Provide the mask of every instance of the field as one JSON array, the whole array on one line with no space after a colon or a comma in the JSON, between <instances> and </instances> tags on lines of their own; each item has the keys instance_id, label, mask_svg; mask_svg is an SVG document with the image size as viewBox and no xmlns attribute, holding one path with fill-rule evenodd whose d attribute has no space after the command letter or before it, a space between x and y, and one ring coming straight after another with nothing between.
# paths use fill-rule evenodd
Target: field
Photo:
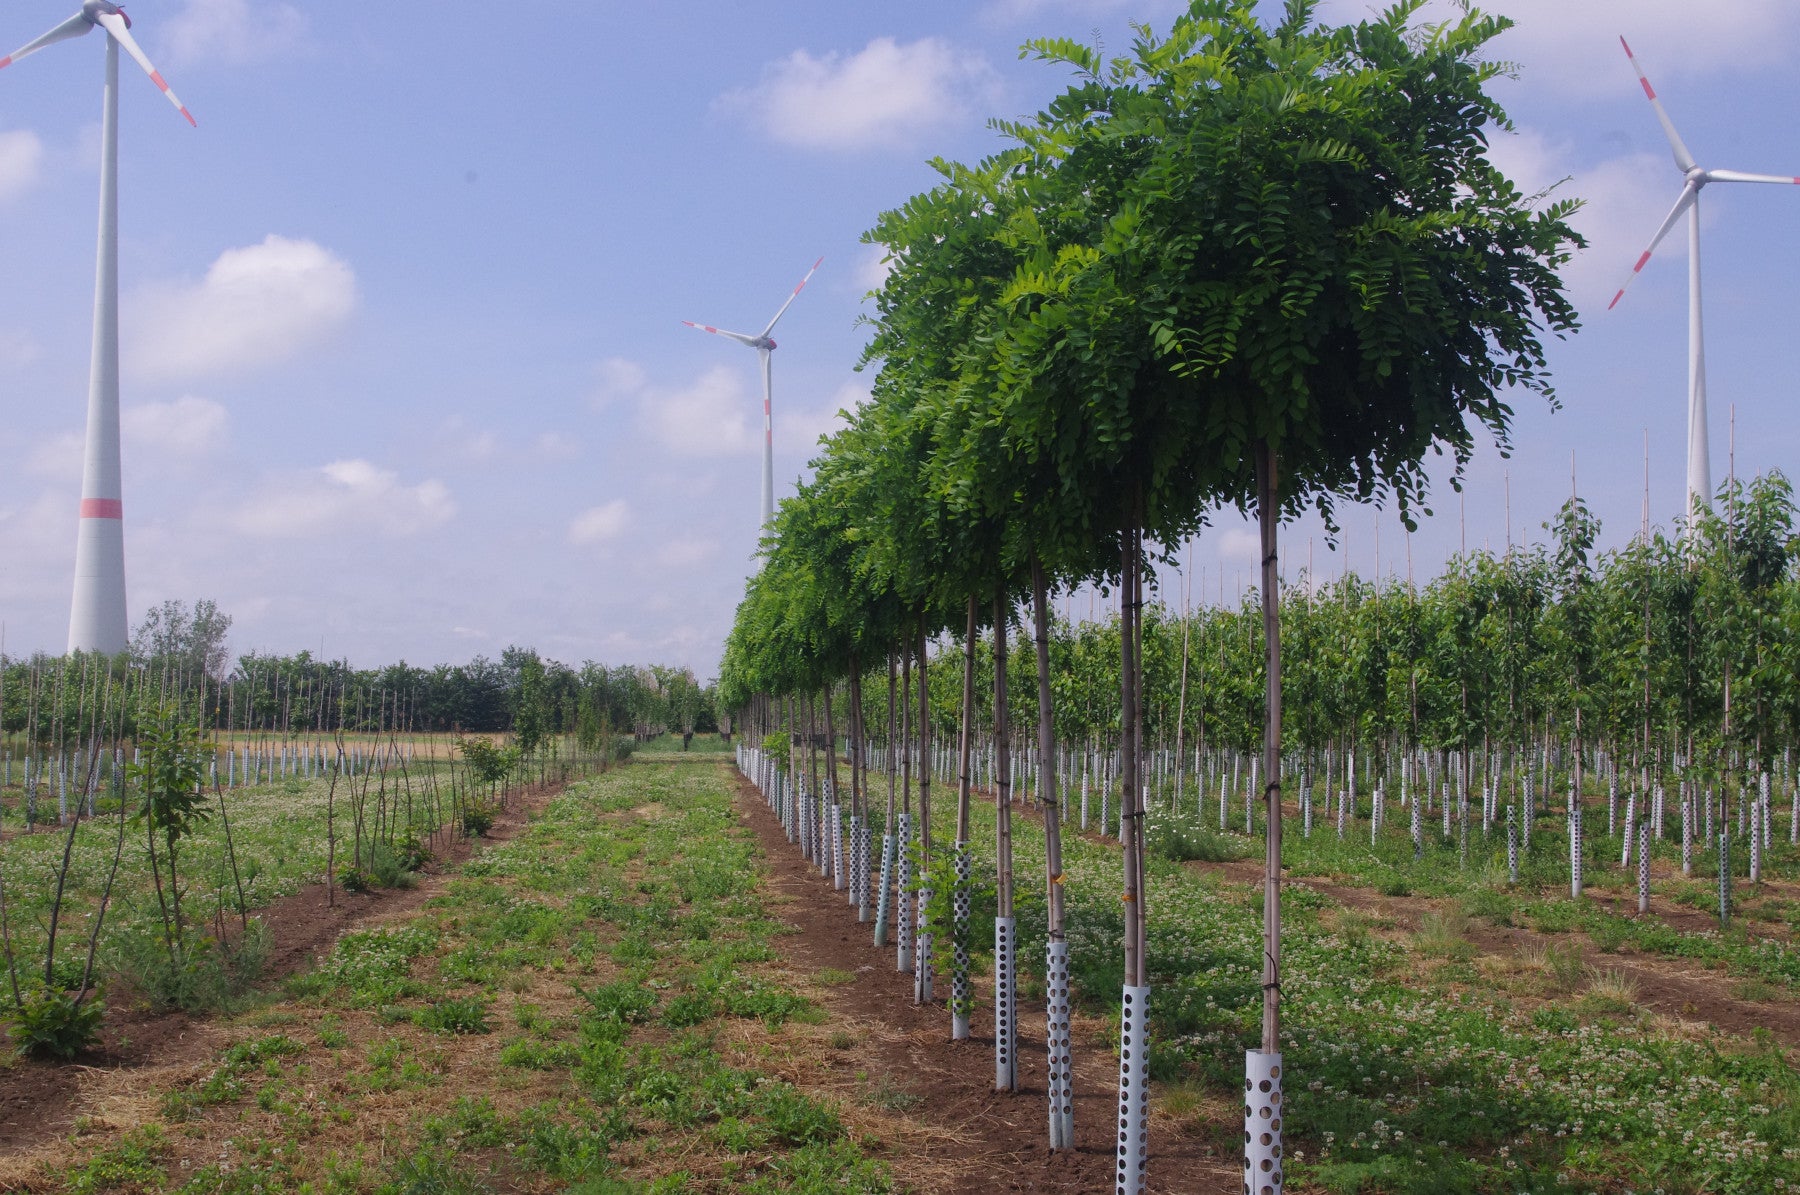
<instances>
[{"instance_id":1,"label":"field","mask_svg":"<svg viewBox=\"0 0 1800 1195\"><path fill-rule=\"evenodd\" d=\"M26 1191L1093 1190L1109 1185L1118 969L1117 842L1072 832L1065 857L1075 963L1077 1151L1057 1157L1043 1150L1042 904L1021 897L1021 1092L993 1095L989 988L979 984L974 1040L952 1044L943 1000L924 1007L843 899L786 841L775 817L714 738L652 743L626 768L521 796L476 853L342 911L302 965L224 1013L142 1030L155 1041L97 1067L17 1062L0 1080L8 1094L51 1074L76 1092L59 1116L7 1102L0 1184ZM1287 947L1290 1189L1297 1191L1775 1191L1800 1181L1800 1086L1795 1079L1794 859L1781 853L1720 933L1658 860L1657 901L1643 919L1616 868L1593 867L1584 901L1572 904L1548 860L1507 886L1503 849L1429 855L1370 848L1364 833L1290 838ZM1250 841L1166 816L1152 830L1147 882L1153 998L1151 1191L1236 1190L1242 1051L1255 1030L1259 902ZM1041 863L1042 837L1025 821L1016 834L1020 885ZM992 807L979 805L974 852L991 866ZM324 901L315 887L268 911L277 933L297 901Z\"/></svg>"}]
</instances>

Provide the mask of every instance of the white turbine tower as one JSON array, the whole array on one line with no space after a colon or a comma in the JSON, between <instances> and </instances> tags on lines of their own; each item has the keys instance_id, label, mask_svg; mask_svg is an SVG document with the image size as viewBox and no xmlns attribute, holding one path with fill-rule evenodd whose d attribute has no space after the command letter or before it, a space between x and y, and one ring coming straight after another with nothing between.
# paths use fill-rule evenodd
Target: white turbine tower
<instances>
[{"instance_id":1,"label":"white turbine tower","mask_svg":"<svg viewBox=\"0 0 1800 1195\"><path fill-rule=\"evenodd\" d=\"M759 356L763 386L763 402L765 421L765 439L762 484L761 527L767 529L772 522L773 506L772 399L771 355L777 345L770 337L771 332L824 260L820 257L795 288L759 335L754 336L682 320L687 326L727 338L756 350Z\"/></svg>"},{"instance_id":2,"label":"white turbine tower","mask_svg":"<svg viewBox=\"0 0 1800 1195\"><path fill-rule=\"evenodd\" d=\"M76 564L68 649L114 654L128 647L128 634L122 524L118 340L117 226L117 178L118 52L122 46L191 125L196 123L130 34L131 22L119 6L106 0L86 0L79 13L0 61L0 69L53 43L81 36L98 27L107 34L102 133L101 186L94 325Z\"/></svg>"},{"instance_id":3,"label":"white turbine tower","mask_svg":"<svg viewBox=\"0 0 1800 1195\"><path fill-rule=\"evenodd\" d=\"M1726 170L1709 170L1699 166L1683 142L1623 36L1620 41L1659 120L1684 179L1683 188L1674 205L1610 303L1609 310L1619 302L1631 282L1649 261L1652 253L1685 212L1689 245L1689 380L1687 482L1687 513L1690 525L1699 507L1712 501L1709 451L1701 293L1700 232L1698 197L1703 188L1713 182L1800 184L1800 177L1748 173Z\"/></svg>"}]
</instances>

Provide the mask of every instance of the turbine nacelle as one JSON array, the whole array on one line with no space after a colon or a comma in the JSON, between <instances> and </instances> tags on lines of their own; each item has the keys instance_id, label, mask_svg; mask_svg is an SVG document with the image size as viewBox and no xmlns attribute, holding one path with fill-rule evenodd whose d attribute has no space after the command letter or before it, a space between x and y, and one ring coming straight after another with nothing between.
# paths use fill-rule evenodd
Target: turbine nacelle
<instances>
[{"instance_id":1,"label":"turbine nacelle","mask_svg":"<svg viewBox=\"0 0 1800 1195\"><path fill-rule=\"evenodd\" d=\"M92 25L101 25L100 15L117 16L123 19L128 30L132 27L131 19L121 6L106 0L85 0L82 6L82 16Z\"/></svg>"}]
</instances>

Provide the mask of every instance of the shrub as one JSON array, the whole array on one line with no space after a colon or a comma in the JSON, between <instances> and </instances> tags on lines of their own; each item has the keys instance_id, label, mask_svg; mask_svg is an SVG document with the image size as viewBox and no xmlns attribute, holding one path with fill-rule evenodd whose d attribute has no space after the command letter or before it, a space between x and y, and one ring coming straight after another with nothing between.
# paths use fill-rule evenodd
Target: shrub
<instances>
[{"instance_id":1,"label":"shrub","mask_svg":"<svg viewBox=\"0 0 1800 1195\"><path fill-rule=\"evenodd\" d=\"M21 992L22 1001L6 1031L22 1055L33 1058L69 1060L97 1039L104 1014L104 1005L97 999L81 1000L73 993L38 986Z\"/></svg>"},{"instance_id":2,"label":"shrub","mask_svg":"<svg viewBox=\"0 0 1800 1195\"><path fill-rule=\"evenodd\" d=\"M263 973L269 942L263 922L252 919L243 934L233 942L190 933L187 944L170 956L157 928L122 928L110 936L106 947L109 966L154 1005L192 1012L228 1010Z\"/></svg>"},{"instance_id":3,"label":"shrub","mask_svg":"<svg viewBox=\"0 0 1800 1195\"><path fill-rule=\"evenodd\" d=\"M469 837L483 837L492 827L496 818L493 809L484 802L471 802L464 810L462 816L462 828Z\"/></svg>"}]
</instances>

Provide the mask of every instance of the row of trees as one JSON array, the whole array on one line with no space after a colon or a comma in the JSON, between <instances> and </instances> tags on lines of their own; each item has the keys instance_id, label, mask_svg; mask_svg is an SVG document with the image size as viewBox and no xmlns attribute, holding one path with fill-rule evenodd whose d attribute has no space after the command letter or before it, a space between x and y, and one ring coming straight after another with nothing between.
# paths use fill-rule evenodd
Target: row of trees
<instances>
[{"instance_id":1,"label":"row of trees","mask_svg":"<svg viewBox=\"0 0 1800 1195\"><path fill-rule=\"evenodd\" d=\"M1800 593L1793 493L1776 472L1743 485L1731 481L1681 536L1644 533L1615 551L1596 552L1600 528L1581 502L1572 498L1552 524L1549 542L1459 555L1423 585L1394 575L1374 582L1350 573L1326 581L1300 574L1281 585L1280 634L1284 654L1283 750L1398 747L1449 750L1567 740L1580 716L1591 742L1616 759L1662 762L1726 753L1767 765L1800 740ZM1266 713L1261 595L1252 589L1235 606L1146 604L1141 621L1143 738L1158 747L1257 749ZM1120 731L1120 624L1117 619L1072 623L1053 615L1048 627L1053 731L1059 743L1111 745ZM929 664L932 730L954 736L961 721L960 657L943 650ZM993 648L977 644L973 720L980 729L993 727ZM1027 689L1009 700L1014 735L1037 725L1037 694ZM875 683L866 698L872 725L887 726L885 690Z\"/></svg>"},{"instance_id":2,"label":"row of trees","mask_svg":"<svg viewBox=\"0 0 1800 1195\"><path fill-rule=\"evenodd\" d=\"M146 692L200 711L208 728L286 736L336 732L509 732L531 745L552 734L572 733L591 741L613 733L650 737L665 732L717 730L713 688L682 667L613 666L588 661L577 668L541 658L534 649L511 647L497 661L478 656L467 664L418 667L402 662L376 669L356 669L344 660L321 660L304 651L291 655L247 653L232 667L187 667L186 654L0 658L0 730L53 750L82 739L103 707L136 709L136 700L114 700L114 695Z\"/></svg>"},{"instance_id":3,"label":"row of trees","mask_svg":"<svg viewBox=\"0 0 1800 1195\"><path fill-rule=\"evenodd\" d=\"M844 677L858 718L864 665L893 655L910 664L936 632L964 641L963 707L973 705L973 647L984 626L994 628L995 705L1004 712L1007 611L1030 601L1037 668L1039 797L1055 804L1056 675L1050 653L1049 594L1054 587L1099 583L1118 596L1118 700L1124 921L1118 1189L1136 1192L1144 1181L1146 1004L1140 769L1147 738L1145 577L1222 505L1257 512L1262 534L1262 737L1268 830L1263 1040L1246 1073L1279 1086L1281 648L1276 526L1285 516L1346 501L1392 500L1408 520L1426 498L1425 456L1447 452L1460 473L1481 427L1506 446L1509 390L1550 395L1540 337L1575 327L1556 270L1578 239L1565 222L1573 203L1535 204L1487 160L1487 140L1507 119L1483 88L1501 70L1481 53L1507 23L1469 10L1440 25L1416 25L1417 0L1350 27L1317 27L1310 0L1291 0L1273 26L1228 0L1195 0L1164 37L1144 27L1129 54L1111 59L1068 40L1034 41L1026 52L1072 71L1076 80L1031 120L995 123L1013 146L974 167L939 161L943 184L881 217L867 239L883 247L890 271L875 301L872 397L826 445L810 482L778 512L726 649L720 678L724 703L767 720L782 695L817 694ZM1046 817L1049 991L1066 987L1056 817ZM1267 1127L1246 1145L1251 1189L1279 1188L1280 1131ZM1005 801L996 870L1003 927L1012 883ZM921 791L920 861L930 867L929 796ZM1066 1114L1052 1110L1051 1145L1073 1146ZM969 788L965 761L956 824L966 837ZM997 754L1011 750L1002 712Z\"/></svg>"}]
</instances>

